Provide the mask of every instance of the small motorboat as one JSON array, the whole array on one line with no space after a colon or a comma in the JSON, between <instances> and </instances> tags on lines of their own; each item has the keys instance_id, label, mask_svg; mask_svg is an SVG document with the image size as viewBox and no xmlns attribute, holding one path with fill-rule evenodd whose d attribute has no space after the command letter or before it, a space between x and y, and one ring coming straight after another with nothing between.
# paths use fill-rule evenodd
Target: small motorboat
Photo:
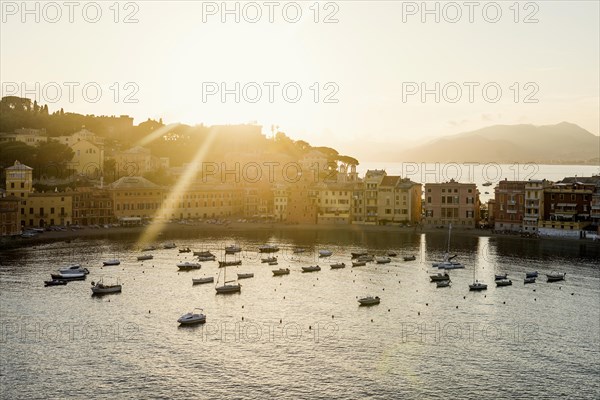
<instances>
[{"instance_id":1,"label":"small motorboat","mask_svg":"<svg viewBox=\"0 0 600 400\"><path fill-rule=\"evenodd\" d=\"M334 253L330 250L319 250L318 253L319 253L319 257L328 257L332 255Z\"/></svg>"},{"instance_id":2,"label":"small motorboat","mask_svg":"<svg viewBox=\"0 0 600 400\"><path fill-rule=\"evenodd\" d=\"M496 274L495 276L495 280L503 280L507 279L507 275L506 273L504 274Z\"/></svg>"},{"instance_id":3,"label":"small motorboat","mask_svg":"<svg viewBox=\"0 0 600 400\"><path fill-rule=\"evenodd\" d=\"M137 260L140 261L151 260L153 259L153 255L148 254L146 255L142 255L137 257Z\"/></svg>"},{"instance_id":4,"label":"small motorboat","mask_svg":"<svg viewBox=\"0 0 600 400\"><path fill-rule=\"evenodd\" d=\"M330 265L331 269L338 269L345 268L345 263L335 263Z\"/></svg>"},{"instance_id":5,"label":"small motorboat","mask_svg":"<svg viewBox=\"0 0 600 400\"><path fill-rule=\"evenodd\" d=\"M363 262L370 262L374 261L374 256L370 255L361 255L363 256L359 256L357 260Z\"/></svg>"},{"instance_id":6,"label":"small motorboat","mask_svg":"<svg viewBox=\"0 0 600 400\"><path fill-rule=\"evenodd\" d=\"M67 280L61 279L51 279L53 280L44 281L44 285L45 287L54 286L60 286L65 285L69 282Z\"/></svg>"},{"instance_id":7,"label":"small motorboat","mask_svg":"<svg viewBox=\"0 0 600 400\"><path fill-rule=\"evenodd\" d=\"M359 302L361 306L367 306L380 304L380 299L378 296L372 297L374 296L369 296L362 298L358 299L358 303Z\"/></svg>"},{"instance_id":8,"label":"small motorboat","mask_svg":"<svg viewBox=\"0 0 600 400\"><path fill-rule=\"evenodd\" d=\"M530 272L526 272L526 278L537 278L538 276L538 271L534 271Z\"/></svg>"},{"instance_id":9,"label":"small motorboat","mask_svg":"<svg viewBox=\"0 0 600 400\"><path fill-rule=\"evenodd\" d=\"M536 277L528 277L524 278L524 284L527 284L536 283Z\"/></svg>"},{"instance_id":10,"label":"small motorboat","mask_svg":"<svg viewBox=\"0 0 600 400\"><path fill-rule=\"evenodd\" d=\"M67 274L72 273L80 273L89 274L89 270L86 268L82 268L79 264L76 264L69 266L59 269L59 273Z\"/></svg>"},{"instance_id":11,"label":"small motorboat","mask_svg":"<svg viewBox=\"0 0 600 400\"><path fill-rule=\"evenodd\" d=\"M357 252L351 252L351 257L354 258L358 258L362 256L367 256L368 254L368 252L366 251L361 251Z\"/></svg>"},{"instance_id":12,"label":"small motorboat","mask_svg":"<svg viewBox=\"0 0 600 400\"><path fill-rule=\"evenodd\" d=\"M430 275L430 281L432 282L449 281L450 279L450 278L449 274L445 273L443 274L439 273L435 275Z\"/></svg>"},{"instance_id":13,"label":"small motorboat","mask_svg":"<svg viewBox=\"0 0 600 400\"><path fill-rule=\"evenodd\" d=\"M300 254L306 252L306 249L304 248L297 248L293 250L293 254Z\"/></svg>"},{"instance_id":14,"label":"small motorboat","mask_svg":"<svg viewBox=\"0 0 600 400\"><path fill-rule=\"evenodd\" d=\"M436 286L437 288L448 287L449 287L451 282L448 278L448 280L438 281L436 282Z\"/></svg>"},{"instance_id":15,"label":"small motorboat","mask_svg":"<svg viewBox=\"0 0 600 400\"><path fill-rule=\"evenodd\" d=\"M103 266L115 266L120 265L120 260L116 259L113 259L109 260L103 261Z\"/></svg>"},{"instance_id":16,"label":"small motorboat","mask_svg":"<svg viewBox=\"0 0 600 400\"><path fill-rule=\"evenodd\" d=\"M290 269L288 268L282 269L284 268L279 268L281 269L273 270L272 271L274 276L288 275L290 273Z\"/></svg>"},{"instance_id":17,"label":"small motorboat","mask_svg":"<svg viewBox=\"0 0 600 400\"><path fill-rule=\"evenodd\" d=\"M387 257L376 257L375 260L377 264L384 264L389 263L391 262L391 258Z\"/></svg>"},{"instance_id":18,"label":"small motorboat","mask_svg":"<svg viewBox=\"0 0 600 400\"><path fill-rule=\"evenodd\" d=\"M188 262L180 262L182 263L177 263L177 267L181 270L190 270L199 269L201 268L201 264L200 263Z\"/></svg>"},{"instance_id":19,"label":"small motorboat","mask_svg":"<svg viewBox=\"0 0 600 400\"><path fill-rule=\"evenodd\" d=\"M204 262L211 261L215 261L216 259L216 257L214 256L197 256L198 260L199 261Z\"/></svg>"},{"instance_id":20,"label":"small motorboat","mask_svg":"<svg viewBox=\"0 0 600 400\"><path fill-rule=\"evenodd\" d=\"M320 269L322 268L317 265L315 266L302 267L302 272L314 272L322 270Z\"/></svg>"},{"instance_id":21,"label":"small motorboat","mask_svg":"<svg viewBox=\"0 0 600 400\"><path fill-rule=\"evenodd\" d=\"M214 277L204 277L202 278L194 278L192 279L193 285L198 284L203 284L210 283L214 282Z\"/></svg>"},{"instance_id":22,"label":"small motorboat","mask_svg":"<svg viewBox=\"0 0 600 400\"><path fill-rule=\"evenodd\" d=\"M268 262L268 265L274 266L272 265L278 265L278 261L274 260L276 261L272 261Z\"/></svg>"},{"instance_id":23,"label":"small motorboat","mask_svg":"<svg viewBox=\"0 0 600 400\"><path fill-rule=\"evenodd\" d=\"M266 263L277 262L277 257L269 257L261 259L261 263Z\"/></svg>"},{"instance_id":24,"label":"small motorboat","mask_svg":"<svg viewBox=\"0 0 600 400\"><path fill-rule=\"evenodd\" d=\"M236 245L231 245L226 247L225 248L225 253L228 254L234 254L242 251L242 249L240 246Z\"/></svg>"},{"instance_id":25,"label":"small motorboat","mask_svg":"<svg viewBox=\"0 0 600 400\"><path fill-rule=\"evenodd\" d=\"M366 264L366 262L364 261L353 261L352 263L352 267L356 267L365 266Z\"/></svg>"},{"instance_id":26,"label":"small motorboat","mask_svg":"<svg viewBox=\"0 0 600 400\"><path fill-rule=\"evenodd\" d=\"M507 279L503 279L499 280L496 280L495 282L497 286L497 287L504 286L508 286L512 285L512 281Z\"/></svg>"},{"instance_id":27,"label":"small motorboat","mask_svg":"<svg viewBox=\"0 0 600 400\"><path fill-rule=\"evenodd\" d=\"M464 265L458 262L456 262L448 260L449 261L438 262L440 263L434 263L433 266L438 268L441 269L447 269L445 270L452 269L464 269L465 267Z\"/></svg>"},{"instance_id":28,"label":"small motorboat","mask_svg":"<svg viewBox=\"0 0 600 400\"><path fill-rule=\"evenodd\" d=\"M416 256L412 255L408 255L410 256L404 256L403 259L405 261L412 261L416 260Z\"/></svg>"},{"instance_id":29,"label":"small motorboat","mask_svg":"<svg viewBox=\"0 0 600 400\"><path fill-rule=\"evenodd\" d=\"M219 267L234 266L238 266L242 264L242 260L235 260L233 261L219 261Z\"/></svg>"},{"instance_id":30,"label":"small motorboat","mask_svg":"<svg viewBox=\"0 0 600 400\"><path fill-rule=\"evenodd\" d=\"M561 281L565 279L566 273L550 272L552 273L546 274L547 278L547 282L552 282Z\"/></svg>"},{"instance_id":31,"label":"small motorboat","mask_svg":"<svg viewBox=\"0 0 600 400\"><path fill-rule=\"evenodd\" d=\"M51 278L54 280L65 280L69 281L78 280L85 280L87 275L85 272L74 272L72 273L65 273L51 274Z\"/></svg>"},{"instance_id":32,"label":"small motorboat","mask_svg":"<svg viewBox=\"0 0 600 400\"><path fill-rule=\"evenodd\" d=\"M492 182L488 181L484 183L483 182L482 186L487 186L485 187L490 186L492 185Z\"/></svg>"},{"instance_id":33,"label":"small motorboat","mask_svg":"<svg viewBox=\"0 0 600 400\"><path fill-rule=\"evenodd\" d=\"M241 286L239 283L231 284L227 284L227 283L222 286L216 287L215 289L218 295L219 294L224 294L240 292L241 290Z\"/></svg>"},{"instance_id":34,"label":"small motorboat","mask_svg":"<svg viewBox=\"0 0 600 400\"><path fill-rule=\"evenodd\" d=\"M262 253L269 253L278 252L280 248L274 245L264 245L259 247L259 252Z\"/></svg>"},{"instance_id":35,"label":"small motorboat","mask_svg":"<svg viewBox=\"0 0 600 400\"><path fill-rule=\"evenodd\" d=\"M167 243L163 245L163 248L166 249L172 249L177 248L176 244L173 242L169 242L171 243Z\"/></svg>"},{"instance_id":36,"label":"small motorboat","mask_svg":"<svg viewBox=\"0 0 600 400\"><path fill-rule=\"evenodd\" d=\"M238 273L237 275L238 279L245 279L252 278L254 277L254 273Z\"/></svg>"},{"instance_id":37,"label":"small motorboat","mask_svg":"<svg viewBox=\"0 0 600 400\"><path fill-rule=\"evenodd\" d=\"M206 322L206 315L202 313L203 310L199 308L195 308L192 312L187 313L181 316L177 321L179 324L184 325L190 325L204 323ZM196 310L199 310L199 312L195 313Z\"/></svg>"},{"instance_id":38,"label":"small motorboat","mask_svg":"<svg viewBox=\"0 0 600 400\"><path fill-rule=\"evenodd\" d=\"M477 281L475 281L475 282L469 285L469 290L472 291L478 291L487 290L487 284L482 283Z\"/></svg>"},{"instance_id":39,"label":"small motorboat","mask_svg":"<svg viewBox=\"0 0 600 400\"><path fill-rule=\"evenodd\" d=\"M190 253L191 251L192 250L188 247L180 249L179 248L179 253Z\"/></svg>"},{"instance_id":40,"label":"small motorboat","mask_svg":"<svg viewBox=\"0 0 600 400\"><path fill-rule=\"evenodd\" d=\"M119 283L112 285L105 285L101 279L98 283L91 282L92 286L91 290L92 290L93 294L101 294L120 293L122 289L122 287Z\"/></svg>"},{"instance_id":41,"label":"small motorboat","mask_svg":"<svg viewBox=\"0 0 600 400\"><path fill-rule=\"evenodd\" d=\"M397 253L393 252L390 252L386 254L388 255L386 256L391 257L397 257Z\"/></svg>"}]
</instances>

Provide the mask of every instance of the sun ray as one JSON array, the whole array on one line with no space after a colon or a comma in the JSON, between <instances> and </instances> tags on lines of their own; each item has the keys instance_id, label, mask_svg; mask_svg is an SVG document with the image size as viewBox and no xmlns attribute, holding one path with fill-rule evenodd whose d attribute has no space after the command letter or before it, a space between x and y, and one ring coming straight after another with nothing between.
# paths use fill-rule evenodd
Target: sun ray
<instances>
[{"instance_id":1,"label":"sun ray","mask_svg":"<svg viewBox=\"0 0 600 400\"><path fill-rule=\"evenodd\" d=\"M145 244L153 242L158 236L160 232L169 218L173 209L170 205L174 204L177 197L186 191L196 178L197 166L201 164L209 150L216 136L217 129L213 127L209 131L206 140L196 153L192 161L169 192L167 196L163 199L161 208L154 214L152 223L143 232L137 242L137 246L141 246Z\"/></svg>"}]
</instances>

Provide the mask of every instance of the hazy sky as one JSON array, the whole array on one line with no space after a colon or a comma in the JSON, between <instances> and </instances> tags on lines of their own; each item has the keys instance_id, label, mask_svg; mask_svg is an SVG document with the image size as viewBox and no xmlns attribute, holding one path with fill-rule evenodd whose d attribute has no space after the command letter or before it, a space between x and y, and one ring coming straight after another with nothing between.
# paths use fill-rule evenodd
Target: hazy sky
<instances>
[{"instance_id":1,"label":"hazy sky","mask_svg":"<svg viewBox=\"0 0 600 400\"><path fill-rule=\"evenodd\" d=\"M216 124L258 121L266 127L275 124L294 138L302 138L313 144L333 146L360 157L360 147L369 142L404 144L494 124L532 123L537 125L571 121L596 134L600 133L599 100L599 1L554 1L520 2L516 8L513 1L479 2L471 9L464 3L427 2L428 9L439 8L439 23L433 14L423 14L422 2L378 1L301 2L273 2L273 9L264 2L237 3L240 21L235 21L236 14L223 15L222 2L166 1L119 2L118 16L113 2L78 2L70 23L68 6L57 1L59 8L34 1L27 3L31 11L38 4L38 23L35 14L24 14L22 3L2 1L2 21L0 38L2 95L14 94L14 84L26 82L31 94L18 89L17 95L36 97L53 111L61 107L74 112L101 114L129 114L138 123L150 117L172 122ZM233 91L222 101L219 91L222 82ZM432 91L423 101L418 91L422 82ZM66 82L78 83L71 103ZM240 103L235 103L235 82L239 82ZM302 13L298 22L293 22L299 3ZM435 98L435 82L439 83L439 104ZM103 12L97 23L87 22L96 19L97 8ZM95 82L102 88L102 94L96 97ZM88 84L87 100L81 90L84 84ZM298 86L303 92L293 104ZM237 2L227 2L228 9L235 9ZM327 95L338 103L324 103ZM127 103L127 94L139 103ZM123 23L127 16L138 23ZM260 21L251 22L260 10ZM326 17L339 22L323 23ZM487 84L487 99L481 88ZM472 103L469 98L469 86L473 91ZM282 89L287 84L287 101ZM274 23L268 22L270 9ZM34 82L41 84L36 94Z\"/></svg>"}]
</instances>

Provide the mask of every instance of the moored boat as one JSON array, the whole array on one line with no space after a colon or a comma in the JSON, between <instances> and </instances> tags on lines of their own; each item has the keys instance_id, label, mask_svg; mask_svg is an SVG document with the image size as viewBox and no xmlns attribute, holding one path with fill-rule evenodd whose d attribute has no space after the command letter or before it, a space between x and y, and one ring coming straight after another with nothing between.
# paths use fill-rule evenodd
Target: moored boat
<instances>
[{"instance_id":1,"label":"moored boat","mask_svg":"<svg viewBox=\"0 0 600 400\"><path fill-rule=\"evenodd\" d=\"M200 263L188 262L179 262L181 263L177 263L177 267L181 270L190 270L199 269L201 268L201 264Z\"/></svg>"},{"instance_id":2,"label":"moored boat","mask_svg":"<svg viewBox=\"0 0 600 400\"><path fill-rule=\"evenodd\" d=\"M266 263L277 262L277 257L269 257L261 259L261 263Z\"/></svg>"},{"instance_id":3,"label":"moored boat","mask_svg":"<svg viewBox=\"0 0 600 400\"><path fill-rule=\"evenodd\" d=\"M450 280L450 278L449 274L445 273L443 274L439 273L435 275L430 275L430 280L431 282L448 281Z\"/></svg>"},{"instance_id":4,"label":"moored boat","mask_svg":"<svg viewBox=\"0 0 600 400\"><path fill-rule=\"evenodd\" d=\"M203 310L199 308L195 308L192 312L189 312L181 316L181 317L176 321L182 325L190 325L204 323L206 322L206 315L202 313ZM199 312L195 313L196 310L199 310Z\"/></svg>"},{"instance_id":5,"label":"moored boat","mask_svg":"<svg viewBox=\"0 0 600 400\"><path fill-rule=\"evenodd\" d=\"M356 267L365 266L366 264L366 262L364 261L353 261L352 263L352 267Z\"/></svg>"},{"instance_id":6,"label":"moored boat","mask_svg":"<svg viewBox=\"0 0 600 400\"><path fill-rule=\"evenodd\" d=\"M314 272L322 270L320 269L322 268L317 265L315 266L302 267L302 272Z\"/></svg>"},{"instance_id":7,"label":"moored boat","mask_svg":"<svg viewBox=\"0 0 600 400\"><path fill-rule=\"evenodd\" d=\"M526 278L537 278L538 276L538 271L534 271L530 272L526 272Z\"/></svg>"},{"instance_id":8,"label":"moored boat","mask_svg":"<svg viewBox=\"0 0 600 400\"><path fill-rule=\"evenodd\" d=\"M507 275L506 273L504 274L496 274L495 276L495 280L503 280L507 279Z\"/></svg>"},{"instance_id":9,"label":"moored boat","mask_svg":"<svg viewBox=\"0 0 600 400\"><path fill-rule=\"evenodd\" d=\"M173 249L177 247L175 243L173 242L169 242L171 243L167 243L163 245L163 248L166 249Z\"/></svg>"},{"instance_id":10,"label":"moored boat","mask_svg":"<svg viewBox=\"0 0 600 400\"><path fill-rule=\"evenodd\" d=\"M153 255L149 254L145 255L142 255L137 257L137 260L140 261L151 260L153 259Z\"/></svg>"},{"instance_id":11,"label":"moored boat","mask_svg":"<svg viewBox=\"0 0 600 400\"><path fill-rule=\"evenodd\" d=\"M194 251L193 254L194 256L203 257L215 257L215 255L209 251Z\"/></svg>"},{"instance_id":12,"label":"moored boat","mask_svg":"<svg viewBox=\"0 0 600 400\"><path fill-rule=\"evenodd\" d=\"M345 268L345 263L341 262L343 263L335 263L330 265L331 269L338 269Z\"/></svg>"},{"instance_id":13,"label":"moored boat","mask_svg":"<svg viewBox=\"0 0 600 400\"><path fill-rule=\"evenodd\" d=\"M536 283L536 277L528 277L524 278L524 284L527 284Z\"/></svg>"},{"instance_id":14,"label":"moored boat","mask_svg":"<svg viewBox=\"0 0 600 400\"><path fill-rule=\"evenodd\" d=\"M469 285L469 290L474 291L488 290L487 289L487 284L482 283L477 281L475 281L475 282Z\"/></svg>"},{"instance_id":15,"label":"moored boat","mask_svg":"<svg viewBox=\"0 0 600 400\"><path fill-rule=\"evenodd\" d=\"M278 265L278 261L274 260L276 261L272 261L268 262L268 265L274 266L272 265Z\"/></svg>"},{"instance_id":16,"label":"moored boat","mask_svg":"<svg viewBox=\"0 0 600 400\"><path fill-rule=\"evenodd\" d=\"M233 266L237 266L242 265L242 260L234 260L232 261L219 261L219 267Z\"/></svg>"},{"instance_id":17,"label":"moored boat","mask_svg":"<svg viewBox=\"0 0 600 400\"><path fill-rule=\"evenodd\" d=\"M242 248L238 245L231 245L225 247L225 253L228 254L234 254L242 251Z\"/></svg>"},{"instance_id":18,"label":"moored boat","mask_svg":"<svg viewBox=\"0 0 600 400\"><path fill-rule=\"evenodd\" d=\"M565 279L566 273L550 272L552 273L546 274L547 278L547 282L552 282L561 281Z\"/></svg>"},{"instance_id":19,"label":"moored boat","mask_svg":"<svg viewBox=\"0 0 600 400\"><path fill-rule=\"evenodd\" d=\"M412 261L416 260L416 256L412 255L408 255L410 256L404 256L403 259L405 261Z\"/></svg>"},{"instance_id":20,"label":"moored boat","mask_svg":"<svg viewBox=\"0 0 600 400\"><path fill-rule=\"evenodd\" d=\"M291 272L290 271L289 268L284 268L286 269L281 268L280 269L274 270L272 270L274 276L287 275Z\"/></svg>"},{"instance_id":21,"label":"moored boat","mask_svg":"<svg viewBox=\"0 0 600 400\"><path fill-rule=\"evenodd\" d=\"M279 251L279 247L274 245L264 245L259 247L259 252L262 253L270 253L277 252Z\"/></svg>"},{"instance_id":22,"label":"moored boat","mask_svg":"<svg viewBox=\"0 0 600 400\"><path fill-rule=\"evenodd\" d=\"M69 266L59 269L59 273L65 273L63 274L74 273L80 273L89 274L89 270L86 268L80 267L82 266L78 264L74 264Z\"/></svg>"},{"instance_id":23,"label":"moored boat","mask_svg":"<svg viewBox=\"0 0 600 400\"><path fill-rule=\"evenodd\" d=\"M188 247L184 248L179 249L179 253L190 253L191 251L192 250Z\"/></svg>"},{"instance_id":24,"label":"moored boat","mask_svg":"<svg viewBox=\"0 0 600 400\"><path fill-rule=\"evenodd\" d=\"M328 257L332 255L334 253L330 250L319 250L318 253L319 253L319 257Z\"/></svg>"},{"instance_id":25,"label":"moored boat","mask_svg":"<svg viewBox=\"0 0 600 400\"><path fill-rule=\"evenodd\" d=\"M358 258L362 256L367 256L368 254L368 252L366 251L360 251L356 252L351 252L351 257L354 258Z\"/></svg>"},{"instance_id":26,"label":"moored boat","mask_svg":"<svg viewBox=\"0 0 600 400\"><path fill-rule=\"evenodd\" d=\"M237 275L238 279L245 279L252 278L254 277L254 273L238 273Z\"/></svg>"},{"instance_id":27,"label":"moored boat","mask_svg":"<svg viewBox=\"0 0 600 400\"><path fill-rule=\"evenodd\" d=\"M382 300L377 296L369 296L358 299L358 301L361 306L367 306L380 304L380 300Z\"/></svg>"},{"instance_id":28,"label":"moored boat","mask_svg":"<svg viewBox=\"0 0 600 400\"><path fill-rule=\"evenodd\" d=\"M92 290L93 294L101 294L120 293L122 289L121 285L117 283L112 285L106 285L104 284L102 278L98 283L91 282L92 286L91 290Z\"/></svg>"},{"instance_id":29,"label":"moored boat","mask_svg":"<svg viewBox=\"0 0 600 400\"><path fill-rule=\"evenodd\" d=\"M444 280L442 281L437 281L436 283L436 287L438 288L445 287L449 287L451 281L449 280Z\"/></svg>"},{"instance_id":30,"label":"moored boat","mask_svg":"<svg viewBox=\"0 0 600 400\"><path fill-rule=\"evenodd\" d=\"M508 286L512 285L512 281L507 279L502 279L500 280L496 280L495 282L498 287L501 286Z\"/></svg>"},{"instance_id":31,"label":"moored boat","mask_svg":"<svg viewBox=\"0 0 600 400\"><path fill-rule=\"evenodd\" d=\"M103 261L103 266L115 266L120 265L120 260L116 259L113 259L109 260Z\"/></svg>"},{"instance_id":32,"label":"moored boat","mask_svg":"<svg viewBox=\"0 0 600 400\"><path fill-rule=\"evenodd\" d=\"M375 260L374 256L370 255L363 255L361 256L360 256L356 259L360 262L371 262Z\"/></svg>"},{"instance_id":33,"label":"moored boat","mask_svg":"<svg viewBox=\"0 0 600 400\"><path fill-rule=\"evenodd\" d=\"M375 260L377 264L384 264L392 262L390 261L392 260L388 257L376 257Z\"/></svg>"},{"instance_id":34,"label":"moored boat","mask_svg":"<svg viewBox=\"0 0 600 400\"><path fill-rule=\"evenodd\" d=\"M52 286L62 286L67 284L68 282L67 280L61 279L51 279L53 280L44 281L45 287Z\"/></svg>"},{"instance_id":35,"label":"moored boat","mask_svg":"<svg viewBox=\"0 0 600 400\"><path fill-rule=\"evenodd\" d=\"M201 278L193 278L192 280L193 284L201 284L210 283L214 282L214 277L205 277Z\"/></svg>"},{"instance_id":36,"label":"moored boat","mask_svg":"<svg viewBox=\"0 0 600 400\"><path fill-rule=\"evenodd\" d=\"M74 280L85 280L87 275L85 272L75 272L71 273L65 273L51 274L52 279L61 280L73 281Z\"/></svg>"}]
</instances>

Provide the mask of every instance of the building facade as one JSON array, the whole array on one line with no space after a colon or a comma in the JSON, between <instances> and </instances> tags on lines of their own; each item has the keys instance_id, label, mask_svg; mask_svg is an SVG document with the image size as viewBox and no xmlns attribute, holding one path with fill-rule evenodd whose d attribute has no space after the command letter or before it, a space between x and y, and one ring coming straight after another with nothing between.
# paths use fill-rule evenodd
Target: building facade
<instances>
[{"instance_id":1,"label":"building facade","mask_svg":"<svg viewBox=\"0 0 600 400\"><path fill-rule=\"evenodd\" d=\"M72 193L73 203L72 207L73 213L72 220L73 224L82 226L93 225L102 225L116 223L113 211L113 202L111 194L107 189L103 189L88 187L86 188L79 188Z\"/></svg>"},{"instance_id":2,"label":"building facade","mask_svg":"<svg viewBox=\"0 0 600 400\"><path fill-rule=\"evenodd\" d=\"M495 189L495 221L494 230L521 232L523 228L523 218L525 214L525 187L527 182L523 181L512 181L504 180L499 182ZM537 191L532 192L537 193Z\"/></svg>"},{"instance_id":3,"label":"building facade","mask_svg":"<svg viewBox=\"0 0 600 400\"><path fill-rule=\"evenodd\" d=\"M425 183L424 224L430 226L446 226L450 224L456 228L476 228L479 224L479 209L480 211L479 194L475 183L461 183L451 180L449 182L439 183Z\"/></svg>"},{"instance_id":4,"label":"building facade","mask_svg":"<svg viewBox=\"0 0 600 400\"><path fill-rule=\"evenodd\" d=\"M13 236L21 234L21 227L19 215L20 209L21 197L9 196L7 197L0 197L0 236Z\"/></svg>"}]
</instances>

